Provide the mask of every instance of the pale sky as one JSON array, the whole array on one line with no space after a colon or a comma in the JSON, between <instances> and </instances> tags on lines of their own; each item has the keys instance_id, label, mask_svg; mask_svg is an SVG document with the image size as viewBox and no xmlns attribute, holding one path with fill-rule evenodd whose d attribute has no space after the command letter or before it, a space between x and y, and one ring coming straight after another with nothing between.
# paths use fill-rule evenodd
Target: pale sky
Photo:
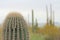
<instances>
[{"instance_id":1,"label":"pale sky","mask_svg":"<svg viewBox=\"0 0 60 40\"><path fill-rule=\"evenodd\" d=\"M31 10L33 9L34 10L34 14L35 18L37 18L39 23L45 23L46 21L46 6L47 4L48 8L50 8L50 4L52 4L52 7L55 12L55 22L59 22L60 24L60 0L0 0L0 23L4 23L3 22L6 16L9 12L16 11L21 13L24 17L27 22L28 20L28 13L29 15L29 22L31 22Z\"/></svg>"}]
</instances>

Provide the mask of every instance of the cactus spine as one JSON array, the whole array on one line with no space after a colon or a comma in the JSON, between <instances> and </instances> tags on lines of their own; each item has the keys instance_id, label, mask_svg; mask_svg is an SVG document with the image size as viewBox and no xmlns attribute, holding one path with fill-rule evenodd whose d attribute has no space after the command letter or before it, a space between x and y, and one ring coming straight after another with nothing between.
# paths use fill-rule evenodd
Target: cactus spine
<instances>
[{"instance_id":1,"label":"cactus spine","mask_svg":"<svg viewBox=\"0 0 60 40\"><path fill-rule=\"evenodd\" d=\"M23 17L23 16L16 12L13 12L9 14L6 19L3 25L4 29L3 28L4 36L4 40L29 40L29 36L27 28L27 25Z\"/></svg>"}]
</instances>

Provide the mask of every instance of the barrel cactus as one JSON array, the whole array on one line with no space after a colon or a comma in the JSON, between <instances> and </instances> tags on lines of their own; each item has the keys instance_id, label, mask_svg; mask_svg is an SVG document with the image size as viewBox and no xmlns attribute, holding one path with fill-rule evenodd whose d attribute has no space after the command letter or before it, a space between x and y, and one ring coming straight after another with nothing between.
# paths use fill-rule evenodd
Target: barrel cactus
<instances>
[{"instance_id":1,"label":"barrel cactus","mask_svg":"<svg viewBox=\"0 0 60 40\"><path fill-rule=\"evenodd\" d=\"M22 15L21 15L17 12L12 12L9 14L8 15L5 20L3 24L3 28L4 40L29 40L29 35L26 22L25 21Z\"/></svg>"}]
</instances>

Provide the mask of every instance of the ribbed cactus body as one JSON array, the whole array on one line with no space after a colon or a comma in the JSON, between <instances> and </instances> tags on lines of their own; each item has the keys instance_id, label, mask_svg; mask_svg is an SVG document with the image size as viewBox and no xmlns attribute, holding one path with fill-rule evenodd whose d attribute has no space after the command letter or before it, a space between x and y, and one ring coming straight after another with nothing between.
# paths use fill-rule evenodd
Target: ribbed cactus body
<instances>
[{"instance_id":1,"label":"ribbed cactus body","mask_svg":"<svg viewBox=\"0 0 60 40\"><path fill-rule=\"evenodd\" d=\"M22 15L19 14L15 12L14 12L10 14L9 14L6 19L3 25L4 29L3 32L4 30L4 40L29 40L29 36L27 28L27 25Z\"/></svg>"}]
</instances>

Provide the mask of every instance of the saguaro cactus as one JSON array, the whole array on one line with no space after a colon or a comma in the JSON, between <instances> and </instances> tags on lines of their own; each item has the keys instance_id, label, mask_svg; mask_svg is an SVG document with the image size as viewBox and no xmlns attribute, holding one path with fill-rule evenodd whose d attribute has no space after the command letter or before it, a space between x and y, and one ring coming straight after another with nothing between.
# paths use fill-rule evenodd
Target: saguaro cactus
<instances>
[{"instance_id":1,"label":"saguaro cactus","mask_svg":"<svg viewBox=\"0 0 60 40\"><path fill-rule=\"evenodd\" d=\"M5 20L3 25L4 29L3 30L4 36L4 40L29 40L29 36L27 28L27 25L23 17L23 16L16 12L11 12L6 18L6 20Z\"/></svg>"},{"instance_id":2,"label":"saguaro cactus","mask_svg":"<svg viewBox=\"0 0 60 40\"><path fill-rule=\"evenodd\" d=\"M37 33L38 27L38 23L36 18L36 20L35 23L36 21L34 29L36 31L33 31Z\"/></svg>"},{"instance_id":3,"label":"saguaro cactus","mask_svg":"<svg viewBox=\"0 0 60 40\"><path fill-rule=\"evenodd\" d=\"M32 32L34 32L34 13L32 9Z\"/></svg>"}]
</instances>

